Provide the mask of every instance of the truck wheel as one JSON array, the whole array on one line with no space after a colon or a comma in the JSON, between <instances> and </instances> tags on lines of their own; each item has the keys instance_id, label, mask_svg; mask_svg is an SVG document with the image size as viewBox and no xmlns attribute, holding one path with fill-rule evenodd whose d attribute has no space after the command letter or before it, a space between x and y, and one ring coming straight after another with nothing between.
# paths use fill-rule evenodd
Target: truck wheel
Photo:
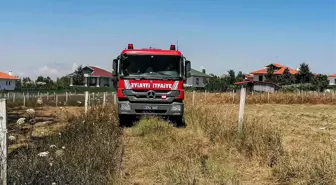
<instances>
[{"instance_id":1,"label":"truck wheel","mask_svg":"<svg viewBox=\"0 0 336 185\"><path fill-rule=\"evenodd\" d=\"M173 121L176 127L181 128L185 128L186 126L185 119L184 121L184 116L174 116L172 121Z\"/></svg>"},{"instance_id":2,"label":"truck wheel","mask_svg":"<svg viewBox=\"0 0 336 185\"><path fill-rule=\"evenodd\" d=\"M133 122L133 116L129 115L119 115L119 126L124 127L128 127L132 126Z\"/></svg>"}]
</instances>

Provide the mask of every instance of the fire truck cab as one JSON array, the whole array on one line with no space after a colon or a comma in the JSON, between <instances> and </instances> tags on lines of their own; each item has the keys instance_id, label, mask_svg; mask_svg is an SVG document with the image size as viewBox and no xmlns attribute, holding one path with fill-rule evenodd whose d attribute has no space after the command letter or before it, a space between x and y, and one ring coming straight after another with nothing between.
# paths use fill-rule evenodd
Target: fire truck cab
<instances>
[{"instance_id":1,"label":"fire truck cab","mask_svg":"<svg viewBox=\"0 0 336 185\"><path fill-rule=\"evenodd\" d=\"M162 116L167 118L172 121L178 126L185 126L184 117L184 83L189 76L190 78L191 62L184 57L181 52L176 49L175 45L170 45L170 48L165 50L152 48L140 49L134 49L133 44L128 44L128 49L125 48L117 58L113 60L113 73L114 85L116 88L118 104L118 113L120 125L131 124L135 119L135 118L147 115Z\"/></svg>"}]
</instances>

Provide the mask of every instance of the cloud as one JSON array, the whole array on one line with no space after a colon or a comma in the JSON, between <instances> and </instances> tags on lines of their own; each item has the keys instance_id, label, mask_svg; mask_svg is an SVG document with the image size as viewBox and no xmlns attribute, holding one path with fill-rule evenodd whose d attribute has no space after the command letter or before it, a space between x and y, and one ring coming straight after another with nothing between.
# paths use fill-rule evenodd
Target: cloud
<instances>
[{"instance_id":1,"label":"cloud","mask_svg":"<svg viewBox=\"0 0 336 185\"><path fill-rule=\"evenodd\" d=\"M73 72L73 68L78 65L75 63L70 63L52 62L54 63L49 63L37 69L33 75L34 76L40 76L38 75L44 76L48 76L54 79L68 74Z\"/></svg>"},{"instance_id":2,"label":"cloud","mask_svg":"<svg viewBox=\"0 0 336 185\"><path fill-rule=\"evenodd\" d=\"M77 63L73 63L72 67L72 71L75 71L78 67Z\"/></svg>"},{"instance_id":3,"label":"cloud","mask_svg":"<svg viewBox=\"0 0 336 185\"><path fill-rule=\"evenodd\" d=\"M38 70L37 74L39 75L46 76L44 75L52 76L56 76L61 75L61 73L58 69L49 67L49 66L46 65L42 67L38 69Z\"/></svg>"}]
</instances>

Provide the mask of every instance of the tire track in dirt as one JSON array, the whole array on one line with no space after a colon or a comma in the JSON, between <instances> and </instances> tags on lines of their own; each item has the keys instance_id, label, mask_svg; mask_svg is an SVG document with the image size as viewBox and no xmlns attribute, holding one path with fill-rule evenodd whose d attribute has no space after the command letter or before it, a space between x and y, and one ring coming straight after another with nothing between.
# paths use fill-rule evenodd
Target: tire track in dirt
<instances>
[{"instance_id":1,"label":"tire track in dirt","mask_svg":"<svg viewBox=\"0 0 336 185\"><path fill-rule=\"evenodd\" d=\"M130 133L129 134L131 128L122 128L121 144L122 146L120 153L119 173L119 176L117 182L119 184L132 184L136 183L132 180L131 174L128 171L129 162L131 162L133 161L129 159L132 159L133 155L135 155L136 151L132 150L132 146L136 143L134 143L135 141L132 137Z\"/></svg>"},{"instance_id":2,"label":"tire track in dirt","mask_svg":"<svg viewBox=\"0 0 336 185\"><path fill-rule=\"evenodd\" d=\"M143 152L145 152L140 148L144 147L144 141L140 138L132 133L135 125L131 127L127 127L123 128L122 137L122 148L120 156L119 171L119 178L117 183L115 184L132 185L158 184L156 177L143 176L146 168L148 169L148 158L145 157ZM185 132L185 128L181 128L173 126L176 130L174 131L180 134ZM167 124L171 124L168 121Z\"/></svg>"}]
</instances>

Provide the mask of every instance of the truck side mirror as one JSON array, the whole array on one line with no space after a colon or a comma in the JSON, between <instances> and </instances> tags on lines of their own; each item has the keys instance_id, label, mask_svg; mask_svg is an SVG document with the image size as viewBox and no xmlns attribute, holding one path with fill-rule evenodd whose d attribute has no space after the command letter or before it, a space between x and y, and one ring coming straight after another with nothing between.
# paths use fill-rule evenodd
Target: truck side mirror
<instances>
[{"instance_id":1,"label":"truck side mirror","mask_svg":"<svg viewBox=\"0 0 336 185\"><path fill-rule=\"evenodd\" d=\"M191 77L191 71L190 73L191 69L191 62L188 60L186 60L185 63L185 73L187 78L190 77Z\"/></svg>"},{"instance_id":2,"label":"truck side mirror","mask_svg":"<svg viewBox=\"0 0 336 185\"><path fill-rule=\"evenodd\" d=\"M118 62L118 61L119 60L115 59L114 58L112 67L113 71L112 72L112 76L115 76L113 77L117 76Z\"/></svg>"}]
</instances>

